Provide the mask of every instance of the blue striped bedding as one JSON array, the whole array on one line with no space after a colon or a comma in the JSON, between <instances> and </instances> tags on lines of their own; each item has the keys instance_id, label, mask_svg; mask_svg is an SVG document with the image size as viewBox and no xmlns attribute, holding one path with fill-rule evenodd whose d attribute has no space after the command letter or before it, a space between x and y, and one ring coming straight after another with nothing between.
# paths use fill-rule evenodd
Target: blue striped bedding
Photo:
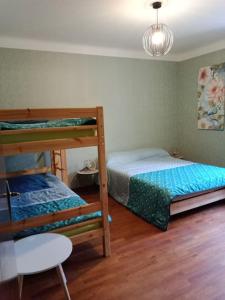
<instances>
[{"instance_id":1,"label":"blue striped bedding","mask_svg":"<svg viewBox=\"0 0 225 300\"><path fill-rule=\"evenodd\" d=\"M12 221L20 221L31 217L38 216L62 210L85 205L86 203L83 199L71 190L55 176L51 174L40 174L36 175L30 175L22 176L16 179L9 180L10 192L19 192L19 195L11 197ZM64 221L55 222L55 223L33 228L28 229L16 234L16 238L44 232L56 229L65 226L78 223L83 221L101 216L101 212L90 213L90 214L72 218Z\"/></svg>"}]
</instances>

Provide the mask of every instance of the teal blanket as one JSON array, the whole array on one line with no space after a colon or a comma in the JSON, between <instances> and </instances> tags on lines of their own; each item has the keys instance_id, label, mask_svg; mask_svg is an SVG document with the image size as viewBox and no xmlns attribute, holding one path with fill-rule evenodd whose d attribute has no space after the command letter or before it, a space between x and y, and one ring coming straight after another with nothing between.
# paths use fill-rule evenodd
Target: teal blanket
<instances>
[{"instance_id":1,"label":"teal blanket","mask_svg":"<svg viewBox=\"0 0 225 300\"><path fill-rule=\"evenodd\" d=\"M179 196L182 196L211 189L220 188L225 186L225 168L218 167L202 164L191 164L191 165L141 174L130 177L129 194L129 198L127 207L135 213L162 230L167 230L170 214L170 203Z\"/></svg>"},{"instance_id":2,"label":"teal blanket","mask_svg":"<svg viewBox=\"0 0 225 300\"><path fill-rule=\"evenodd\" d=\"M44 121L24 121L18 122L20 121L14 122L0 122L0 130L14 130L25 129L42 128L61 127L73 126L92 125L96 124L96 120L91 118L82 119L78 118L74 119L68 119Z\"/></svg>"}]
</instances>

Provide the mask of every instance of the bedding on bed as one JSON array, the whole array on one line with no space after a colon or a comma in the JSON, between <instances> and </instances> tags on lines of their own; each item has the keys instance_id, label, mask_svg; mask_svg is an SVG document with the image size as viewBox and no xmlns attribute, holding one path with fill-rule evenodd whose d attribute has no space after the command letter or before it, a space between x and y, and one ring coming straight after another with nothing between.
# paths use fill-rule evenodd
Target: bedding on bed
<instances>
[{"instance_id":1,"label":"bedding on bed","mask_svg":"<svg viewBox=\"0 0 225 300\"><path fill-rule=\"evenodd\" d=\"M96 124L96 120L91 118L86 118L82 119L80 118L76 118L74 119L69 119L53 120L47 121L49 120L39 121L25 121L5 122L0 122L0 130L14 130L25 129L44 128L58 127L77 126L88 125L92 125Z\"/></svg>"},{"instance_id":2,"label":"bedding on bed","mask_svg":"<svg viewBox=\"0 0 225 300\"><path fill-rule=\"evenodd\" d=\"M75 126L92 125L96 125L96 119L87 118L85 119L68 119L45 121L32 121L10 122L0 122L0 134L0 144L9 144L27 142L36 141L40 141L56 139L75 138L81 137L94 136L96 130L92 128L87 128L84 130L77 131L71 130L58 130L48 131L32 130L30 129L50 128L71 127ZM24 130L27 129L27 131L16 132L16 134L9 134L8 131Z\"/></svg>"},{"instance_id":3,"label":"bedding on bed","mask_svg":"<svg viewBox=\"0 0 225 300\"><path fill-rule=\"evenodd\" d=\"M225 168L221 168L208 165L194 163L174 158L170 156L167 152L163 153L155 148L155 151L149 151L149 157L143 158L140 154L140 160L137 154L134 160L126 160L125 163L114 158L109 160L107 166L109 177L109 192L114 198L135 213L162 230L166 230L167 228L170 216L170 203L183 195L190 195L194 193L224 187L225 185Z\"/></svg>"},{"instance_id":4,"label":"bedding on bed","mask_svg":"<svg viewBox=\"0 0 225 300\"><path fill-rule=\"evenodd\" d=\"M221 168L208 165L198 164L191 164L191 165L169 169L135 175L130 178L130 185L129 198L127 206L134 212L163 230L167 229L170 216L170 205L173 200L180 196L218 188L225 186L225 168Z\"/></svg>"},{"instance_id":5,"label":"bedding on bed","mask_svg":"<svg viewBox=\"0 0 225 300\"><path fill-rule=\"evenodd\" d=\"M41 175L31 175L21 176L17 183L18 178L13 180L9 179L10 192L19 192L19 195L11 197L12 221L20 221L31 217L38 216L62 210L80 206L86 204L86 202L70 189L55 176L50 174ZM101 211L92 213L76 217L63 221L59 221L54 223L25 230L16 234L15 237L19 238L33 234L40 233L56 229L65 226L78 223L83 221L101 216ZM36 181L33 181L34 177Z\"/></svg>"},{"instance_id":6,"label":"bedding on bed","mask_svg":"<svg viewBox=\"0 0 225 300\"><path fill-rule=\"evenodd\" d=\"M135 175L150 172L179 167L188 165L193 164L193 162L177 159L170 156L168 152L162 149L150 148L144 149L139 149L132 151L126 151L113 153L108 155L107 162L108 179L109 187L109 192L115 199L121 203L126 206L129 198L129 188L130 178Z\"/></svg>"}]
</instances>

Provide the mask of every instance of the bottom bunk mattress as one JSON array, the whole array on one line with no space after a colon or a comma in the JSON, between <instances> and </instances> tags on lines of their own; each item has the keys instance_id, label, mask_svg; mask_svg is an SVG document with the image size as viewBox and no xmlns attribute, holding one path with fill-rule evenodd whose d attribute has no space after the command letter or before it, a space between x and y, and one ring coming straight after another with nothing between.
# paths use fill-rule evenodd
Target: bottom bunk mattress
<instances>
[{"instance_id":1,"label":"bottom bunk mattress","mask_svg":"<svg viewBox=\"0 0 225 300\"><path fill-rule=\"evenodd\" d=\"M170 206L172 202L185 198L189 198L196 194L211 190L219 189L225 187L225 168L223 168L202 164L195 163L173 158L165 151L154 155L133 161L123 162L121 161L118 163L114 160L112 164L108 163L109 185L109 192L116 200L124 205L132 211L157 227L162 230L167 230L170 216Z\"/></svg>"},{"instance_id":2,"label":"bottom bunk mattress","mask_svg":"<svg viewBox=\"0 0 225 300\"><path fill-rule=\"evenodd\" d=\"M87 204L84 200L70 189L55 176L51 174L37 174L33 175L29 175L13 178L8 180L10 193L14 193L10 200L12 219L14 221L20 221L29 218L55 212L80 206ZM101 216L101 211L92 213L76 217L46 225L28 229L18 233L16 233L15 238L19 238L34 234L41 233L48 231L55 230L62 227L78 223ZM93 229L89 227L87 230Z\"/></svg>"}]
</instances>

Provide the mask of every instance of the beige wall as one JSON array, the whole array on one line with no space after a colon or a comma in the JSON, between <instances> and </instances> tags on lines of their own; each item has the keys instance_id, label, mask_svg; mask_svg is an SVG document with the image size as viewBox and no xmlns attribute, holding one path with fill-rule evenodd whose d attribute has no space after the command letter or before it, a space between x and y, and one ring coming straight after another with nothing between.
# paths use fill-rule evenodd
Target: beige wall
<instances>
[{"instance_id":1,"label":"beige wall","mask_svg":"<svg viewBox=\"0 0 225 300\"><path fill-rule=\"evenodd\" d=\"M104 106L105 118L106 145L108 151L135 148L145 146L154 146L163 147L169 150L174 149L177 138L176 111L176 77L177 63L155 61L70 54L55 53L25 50L5 49L0 49L0 108L40 107L87 107L100 105ZM80 168L84 159L95 157L96 153L93 149L77 149L69 151L69 171L72 176L74 171Z\"/></svg>"},{"instance_id":2,"label":"beige wall","mask_svg":"<svg viewBox=\"0 0 225 300\"><path fill-rule=\"evenodd\" d=\"M221 166L225 166L225 131L197 130L197 84L198 72L200 67L207 66L220 63L225 62L225 50L216 52L182 62L178 64L177 83L177 105L178 113L177 117L178 137L178 143L180 151L182 152L187 159L219 165Z\"/></svg>"}]
</instances>

